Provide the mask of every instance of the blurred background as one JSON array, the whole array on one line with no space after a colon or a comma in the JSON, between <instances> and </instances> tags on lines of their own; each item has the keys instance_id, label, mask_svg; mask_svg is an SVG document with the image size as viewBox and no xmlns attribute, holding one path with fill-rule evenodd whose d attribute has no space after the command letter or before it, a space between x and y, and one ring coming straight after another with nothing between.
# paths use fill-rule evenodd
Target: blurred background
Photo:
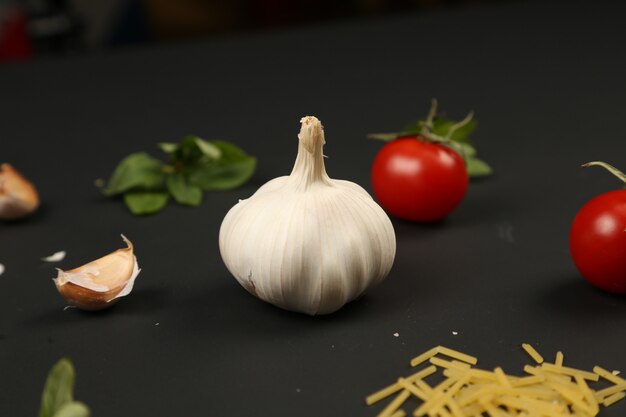
<instances>
[{"instance_id":1,"label":"blurred background","mask_svg":"<svg viewBox=\"0 0 626 417\"><path fill-rule=\"evenodd\" d=\"M26 60L41 56L79 54L90 51L140 43L169 42L196 37L205 37L228 33L258 31L279 27L300 25L323 20L355 18L375 15L467 5L475 5L498 0L220 0L9 0L0 0L0 63L17 60Z\"/></svg>"}]
</instances>

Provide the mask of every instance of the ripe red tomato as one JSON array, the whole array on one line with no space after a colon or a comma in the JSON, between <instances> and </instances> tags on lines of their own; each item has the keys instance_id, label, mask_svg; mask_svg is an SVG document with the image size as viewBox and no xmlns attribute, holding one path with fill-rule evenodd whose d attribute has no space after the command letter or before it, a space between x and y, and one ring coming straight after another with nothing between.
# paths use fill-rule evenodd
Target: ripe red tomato
<instances>
[{"instance_id":1,"label":"ripe red tomato","mask_svg":"<svg viewBox=\"0 0 626 417\"><path fill-rule=\"evenodd\" d=\"M423 222L430 222L442 219L460 204L468 188L468 176L464 160L458 153L446 146L421 140L415 137L402 137L387 143L378 153L374 161L371 173L371 179L374 193L380 203L389 213L404 219Z\"/></svg>"},{"instance_id":2,"label":"ripe red tomato","mask_svg":"<svg viewBox=\"0 0 626 417\"><path fill-rule=\"evenodd\" d=\"M574 262L580 272L591 284L605 291L616 293L626 293L626 190L616 190L601 195L591 200L582 207L574 219L569 236L570 251Z\"/></svg>"}]
</instances>

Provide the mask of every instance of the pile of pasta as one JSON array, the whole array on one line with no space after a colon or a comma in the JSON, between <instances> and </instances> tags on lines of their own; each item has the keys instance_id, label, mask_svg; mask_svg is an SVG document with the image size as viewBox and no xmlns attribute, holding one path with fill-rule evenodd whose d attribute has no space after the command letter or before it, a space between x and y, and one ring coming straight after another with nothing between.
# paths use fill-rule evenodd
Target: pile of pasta
<instances>
[{"instance_id":1,"label":"pile of pasta","mask_svg":"<svg viewBox=\"0 0 626 417\"><path fill-rule=\"evenodd\" d=\"M591 372L563 366L564 354L558 351L553 363L547 362L530 344L522 344L523 348L536 364L524 366L525 376L507 375L500 366L491 371L475 368L477 358L443 346L437 346L411 360L411 366L416 367L422 365L420 370L366 397L366 404L371 405L396 395L377 416L382 417L403 417L408 414L402 408L410 397L415 397L421 401L412 414L416 417L424 416L433 417L506 417L510 416L525 417L592 417L598 414L601 406L608 407L626 396L626 380L618 376L618 371L610 372L598 366ZM428 384L425 379L438 373L444 380L435 385ZM594 390L593 385L602 385L602 389Z\"/></svg>"}]
</instances>

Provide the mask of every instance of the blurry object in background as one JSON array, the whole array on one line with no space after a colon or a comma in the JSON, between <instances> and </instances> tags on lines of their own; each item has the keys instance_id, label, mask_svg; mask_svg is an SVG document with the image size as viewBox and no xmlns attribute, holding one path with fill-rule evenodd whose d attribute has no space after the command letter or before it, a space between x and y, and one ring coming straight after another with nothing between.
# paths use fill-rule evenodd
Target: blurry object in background
<instances>
[{"instance_id":1,"label":"blurry object in background","mask_svg":"<svg viewBox=\"0 0 626 417\"><path fill-rule=\"evenodd\" d=\"M43 0L33 1L28 2L29 6L28 13L28 32L33 43L34 49L37 54L64 54L80 52L83 48L83 24L81 19L69 2L65 0Z\"/></svg>"},{"instance_id":2,"label":"blurry object in background","mask_svg":"<svg viewBox=\"0 0 626 417\"><path fill-rule=\"evenodd\" d=\"M86 50L144 42L176 40L219 33L256 30L292 25L324 20L420 10L457 5L473 5L497 0L351 0L347 1L325 0L152 0L0 0L0 61L28 58L32 56L72 54Z\"/></svg>"},{"instance_id":3,"label":"blurry object in background","mask_svg":"<svg viewBox=\"0 0 626 417\"><path fill-rule=\"evenodd\" d=\"M11 7L6 9L4 13L0 9L0 61L28 59L32 54L32 48L30 40L27 33L27 20L25 15L22 10L17 7Z\"/></svg>"},{"instance_id":4,"label":"blurry object in background","mask_svg":"<svg viewBox=\"0 0 626 417\"><path fill-rule=\"evenodd\" d=\"M83 26L81 20L66 0L31 0L9 4L0 9L0 61L27 59L34 55L41 55L52 54L56 55L76 52L82 50L82 36Z\"/></svg>"}]
</instances>

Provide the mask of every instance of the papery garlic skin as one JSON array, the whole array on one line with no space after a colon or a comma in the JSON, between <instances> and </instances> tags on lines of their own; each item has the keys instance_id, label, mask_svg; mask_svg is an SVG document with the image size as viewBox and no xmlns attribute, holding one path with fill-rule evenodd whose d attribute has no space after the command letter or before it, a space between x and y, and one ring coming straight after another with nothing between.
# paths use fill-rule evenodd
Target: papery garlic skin
<instances>
[{"instance_id":1,"label":"papery garlic skin","mask_svg":"<svg viewBox=\"0 0 626 417\"><path fill-rule=\"evenodd\" d=\"M301 120L302 128L299 137L298 155L291 175L272 179L256 191L251 197L236 204L225 216L220 229L219 244L222 257L228 269L246 290L263 300L285 309L314 315L332 313L386 277L392 266L395 255L396 245L394 229L388 216L363 188L352 182L328 178L325 170L322 149L325 142L322 125L316 117L308 116Z\"/></svg>"},{"instance_id":2,"label":"papery garlic skin","mask_svg":"<svg viewBox=\"0 0 626 417\"><path fill-rule=\"evenodd\" d=\"M0 165L0 219L5 220L15 220L29 215L35 211L39 205L39 197L34 185L23 176L8 163L4 163Z\"/></svg>"},{"instance_id":3,"label":"papery garlic skin","mask_svg":"<svg viewBox=\"0 0 626 417\"><path fill-rule=\"evenodd\" d=\"M103 257L77 268L66 271L57 269L58 275L53 280L60 294L71 304L83 310L100 310L111 306L121 297L128 295L133 289L134 282L140 271L132 243L122 234L123 241L129 246L127 248L119 249Z\"/></svg>"}]
</instances>

